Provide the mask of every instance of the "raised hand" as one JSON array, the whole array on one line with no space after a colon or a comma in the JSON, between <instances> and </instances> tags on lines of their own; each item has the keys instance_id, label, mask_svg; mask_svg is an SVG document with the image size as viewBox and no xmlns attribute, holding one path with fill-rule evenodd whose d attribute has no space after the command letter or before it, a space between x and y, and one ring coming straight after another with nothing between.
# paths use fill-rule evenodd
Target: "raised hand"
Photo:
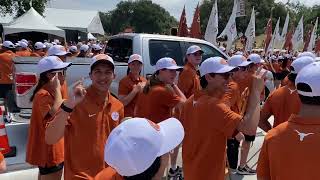
<instances>
[{"instance_id":1,"label":"raised hand","mask_svg":"<svg viewBox=\"0 0 320 180\"><path fill-rule=\"evenodd\" d=\"M74 107L81 102L84 98L87 92L83 85L83 80L79 80L74 86L71 93L70 97L67 101L66 103L68 107L72 108Z\"/></svg>"},{"instance_id":2,"label":"raised hand","mask_svg":"<svg viewBox=\"0 0 320 180\"><path fill-rule=\"evenodd\" d=\"M263 90L265 85L264 80L266 76L267 72L267 71L262 72L262 67L259 67L257 71L253 74L253 85L252 83L253 89L251 90L258 91L256 92L261 93Z\"/></svg>"},{"instance_id":3,"label":"raised hand","mask_svg":"<svg viewBox=\"0 0 320 180\"><path fill-rule=\"evenodd\" d=\"M60 81L58 77L58 74L56 74L49 82L49 86L52 90L56 91L60 91L61 89Z\"/></svg>"}]
</instances>

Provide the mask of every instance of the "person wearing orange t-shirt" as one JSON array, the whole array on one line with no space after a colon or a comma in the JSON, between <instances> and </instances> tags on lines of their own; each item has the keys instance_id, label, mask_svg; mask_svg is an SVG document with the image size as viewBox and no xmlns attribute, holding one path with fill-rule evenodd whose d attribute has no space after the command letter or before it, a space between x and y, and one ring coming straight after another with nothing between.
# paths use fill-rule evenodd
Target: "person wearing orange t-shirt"
<instances>
[{"instance_id":1,"label":"person wearing orange t-shirt","mask_svg":"<svg viewBox=\"0 0 320 180\"><path fill-rule=\"evenodd\" d=\"M175 110L179 111L182 105L186 100L186 98L177 85L173 84L176 77L178 69L181 69L172 58L165 57L158 60L156 64L156 72L152 75L144 88L142 93L139 94L138 100L135 109L135 117L144 117L156 123L159 123L165 119L174 116L173 111ZM172 158L170 153L170 155L172 162L172 166L176 166L176 160L177 154L173 153ZM161 159L162 163L167 163L169 155L164 155ZM169 176L176 176L180 175L180 171L179 173L172 172ZM159 171L164 173L164 169ZM179 168L174 168L177 170Z\"/></svg>"},{"instance_id":2,"label":"person wearing orange t-shirt","mask_svg":"<svg viewBox=\"0 0 320 180\"><path fill-rule=\"evenodd\" d=\"M298 74L295 82L301 103L301 108L298 114L290 116L289 120L270 130L265 137L259 157L257 168L257 180L276 180L311 179L319 179L319 166L320 158L319 154L320 142L320 110L320 62L314 62L304 67Z\"/></svg>"},{"instance_id":3,"label":"person wearing orange t-shirt","mask_svg":"<svg viewBox=\"0 0 320 180\"><path fill-rule=\"evenodd\" d=\"M47 53L49 57L50 56L56 56L60 58L63 62L66 62L68 54L69 56L70 54L70 52L67 52L65 47L60 45L53 45L53 46L49 48ZM63 85L61 87L61 91L63 99L67 99L68 97L68 88L67 81L65 81Z\"/></svg>"},{"instance_id":4,"label":"person wearing orange t-shirt","mask_svg":"<svg viewBox=\"0 0 320 180\"><path fill-rule=\"evenodd\" d=\"M69 56L70 57L77 57L79 54L77 46L70 46L68 49L70 53Z\"/></svg>"},{"instance_id":5,"label":"person wearing orange t-shirt","mask_svg":"<svg viewBox=\"0 0 320 180\"><path fill-rule=\"evenodd\" d=\"M39 60L38 67L40 73L40 77L37 85L30 99L33 104L28 136L26 152L26 162L39 167L39 179L43 180L48 179L61 179L64 159L64 143L63 139L51 145L46 144L45 139L45 129L50 120L57 112L62 102L61 87L65 80L65 72L67 67L71 65L70 63L63 63L57 56L49 56Z\"/></svg>"},{"instance_id":6,"label":"person wearing orange t-shirt","mask_svg":"<svg viewBox=\"0 0 320 180\"><path fill-rule=\"evenodd\" d=\"M181 69L181 67L177 66L175 61L171 58L166 57L158 60L156 64L156 72L152 75L144 88L142 93L139 94L138 101L135 108L135 117L143 117L147 118L156 123L158 123L167 118L172 117L172 112L175 107L179 108L187 98L185 96L174 82L177 74L177 70Z\"/></svg>"},{"instance_id":7,"label":"person wearing orange t-shirt","mask_svg":"<svg viewBox=\"0 0 320 180\"><path fill-rule=\"evenodd\" d=\"M247 90L243 90L241 93L238 82L243 82L247 76L247 72L249 65L253 63L248 61L247 60L244 56L240 55L234 55L228 60L228 64L231 66L236 67L236 69L232 76L231 80L228 84L228 88L224 95L222 99L225 104L229 106L231 110L243 116L242 111L244 104L247 99L245 96L246 92L248 92ZM244 136L241 132L237 131L235 131L233 135L227 142L227 155L229 164L229 168L234 170L237 169L238 163L239 146L241 141L244 140ZM249 170L247 174L251 174L249 172Z\"/></svg>"},{"instance_id":8,"label":"person wearing orange t-shirt","mask_svg":"<svg viewBox=\"0 0 320 180\"><path fill-rule=\"evenodd\" d=\"M255 122L257 122L255 130L246 133L242 132L244 135L244 141L242 142L241 149L239 165L237 169L237 173L243 175L251 175L256 173L256 171L248 166L247 165L247 160L250 148L251 143L253 143L255 139L256 131L258 125L259 119L260 106L257 106L258 111L257 109L256 115L252 117L255 118ZM248 67L244 76L246 78L242 79L238 79L240 91L242 93L244 92L246 88L250 88L247 90L249 90L248 94L251 94L250 87L252 87L253 79L256 72L259 68L262 68L262 64L264 61L262 60L260 55L253 53L248 56L248 62L252 62ZM265 98L264 97L264 87L260 95L260 101ZM264 78L266 77L267 71L263 69L261 69L260 73L265 74ZM244 100L244 103L247 103L247 100Z\"/></svg>"},{"instance_id":9,"label":"person wearing orange t-shirt","mask_svg":"<svg viewBox=\"0 0 320 180\"><path fill-rule=\"evenodd\" d=\"M182 152L184 176L185 180L205 179L220 180L225 180L226 150L227 138L231 137L236 129L244 133L251 132L256 129L255 125L257 120L253 117L257 111L257 107L260 103L260 94L264 86L263 77L266 74L260 75L259 69L253 78L253 84L251 88L251 92L248 105L246 109L246 114L242 116L232 111L221 99L225 92L231 73L236 67L229 66L223 58L219 57L213 57L205 60L200 67L200 82L203 90L198 91L185 102L182 110L181 121L185 130L185 137L182 146Z\"/></svg>"},{"instance_id":10,"label":"person wearing orange t-shirt","mask_svg":"<svg viewBox=\"0 0 320 180\"><path fill-rule=\"evenodd\" d=\"M0 94L0 98L5 98L7 94L12 88L12 82L13 84L12 78L13 58L15 57L15 53L13 52L15 48L14 44L10 41L4 41L4 42L1 49L2 53L0 55L0 90L1 88Z\"/></svg>"},{"instance_id":11,"label":"person wearing orange t-shirt","mask_svg":"<svg viewBox=\"0 0 320 180\"><path fill-rule=\"evenodd\" d=\"M24 42L22 42L20 41L18 44L20 48L21 49L17 51L16 54L18 56L25 57L29 57L31 54L30 49L29 51L28 44Z\"/></svg>"},{"instance_id":12,"label":"person wearing orange t-shirt","mask_svg":"<svg viewBox=\"0 0 320 180\"><path fill-rule=\"evenodd\" d=\"M294 84L297 75L301 69L309 64L313 63L315 60L310 57L302 57L295 60L291 65L291 71L288 77L289 82L288 85L281 87L276 90L271 94L270 94L263 107L261 111L259 126L262 129L266 132L282 123L287 121L292 114L296 114L299 112L301 104L296 88ZM274 122L272 127L268 120L272 115L274 116Z\"/></svg>"},{"instance_id":13,"label":"person wearing orange t-shirt","mask_svg":"<svg viewBox=\"0 0 320 180\"><path fill-rule=\"evenodd\" d=\"M196 45L193 45L188 48L186 53L185 64L182 71L180 72L177 85L187 98L194 94L195 91L200 90L200 79L198 73L197 74L198 67L202 60L202 56L203 52L200 47ZM180 146L179 145L170 155L170 162L171 166L168 172L168 177L170 178L174 178L180 176L182 176L182 168L178 166L177 165L176 161L177 161L178 154ZM179 117L180 116L180 112L176 108L174 117L175 116Z\"/></svg>"},{"instance_id":14,"label":"person wearing orange t-shirt","mask_svg":"<svg viewBox=\"0 0 320 180\"><path fill-rule=\"evenodd\" d=\"M3 155L0 151L0 173L6 171L6 163Z\"/></svg>"},{"instance_id":15,"label":"person wearing orange t-shirt","mask_svg":"<svg viewBox=\"0 0 320 180\"><path fill-rule=\"evenodd\" d=\"M187 98L194 94L195 91L200 90L200 81L199 76L197 72L198 67L202 60L202 56L203 52L199 46L193 45L194 46L190 46L187 50L186 57L186 61L182 71L181 71L179 75L178 84L177 84L179 88L184 94Z\"/></svg>"},{"instance_id":16,"label":"person wearing orange t-shirt","mask_svg":"<svg viewBox=\"0 0 320 180\"><path fill-rule=\"evenodd\" d=\"M46 46L41 42L36 42L34 46L34 50L31 54L30 56L33 57L43 57L45 56L45 52L44 52L46 48Z\"/></svg>"},{"instance_id":17,"label":"person wearing orange t-shirt","mask_svg":"<svg viewBox=\"0 0 320 180\"><path fill-rule=\"evenodd\" d=\"M61 104L60 109L46 128L46 142L49 144L53 144L60 140L63 136L65 143L64 178L65 180L84 179L88 179L87 177L93 177L106 167L104 160L104 146L110 133L120 122L124 115L124 108L122 103L112 96L109 90L111 84L115 77L114 71L115 66L112 58L104 54L100 54L92 58L92 62L90 66L90 77L92 81L92 85L85 89L80 81L76 84L70 97Z\"/></svg>"},{"instance_id":18,"label":"person wearing orange t-shirt","mask_svg":"<svg viewBox=\"0 0 320 180\"><path fill-rule=\"evenodd\" d=\"M158 177L161 168L166 166L159 157L167 153L179 145L183 139L184 135L184 130L182 124L176 118L171 118L164 120L160 123L156 124L149 120L144 118L131 118L122 123L112 131L105 146L105 161L110 167L103 170L95 177L95 180L140 180L163 179Z\"/></svg>"},{"instance_id":19,"label":"person wearing orange t-shirt","mask_svg":"<svg viewBox=\"0 0 320 180\"><path fill-rule=\"evenodd\" d=\"M144 77L140 76L143 64L143 61L141 56L137 54L134 54L129 57L128 66L128 75L121 79L119 83L119 87L118 91L119 99L124 105L125 118L126 117L133 117L134 115L134 110L138 97L138 95L142 90L147 80Z\"/></svg>"}]
</instances>

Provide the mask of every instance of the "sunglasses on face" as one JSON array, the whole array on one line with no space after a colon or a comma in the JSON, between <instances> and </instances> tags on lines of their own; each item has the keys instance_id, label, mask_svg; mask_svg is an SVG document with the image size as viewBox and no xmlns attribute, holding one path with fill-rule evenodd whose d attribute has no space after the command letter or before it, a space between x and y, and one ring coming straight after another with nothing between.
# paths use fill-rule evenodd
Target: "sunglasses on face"
<instances>
[{"instance_id":1,"label":"sunglasses on face","mask_svg":"<svg viewBox=\"0 0 320 180\"><path fill-rule=\"evenodd\" d=\"M203 53L201 52L196 52L192 54L195 56L202 56Z\"/></svg>"},{"instance_id":2,"label":"sunglasses on face","mask_svg":"<svg viewBox=\"0 0 320 180\"><path fill-rule=\"evenodd\" d=\"M52 74L56 74L64 76L66 75L66 70L62 70L58 71L54 71L50 73Z\"/></svg>"},{"instance_id":3,"label":"sunglasses on face","mask_svg":"<svg viewBox=\"0 0 320 180\"><path fill-rule=\"evenodd\" d=\"M248 69L248 67L238 67L240 71L247 71Z\"/></svg>"},{"instance_id":4,"label":"sunglasses on face","mask_svg":"<svg viewBox=\"0 0 320 180\"><path fill-rule=\"evenodd\" d=\"M231 77L233 73L229 72L227 73L223 73L219 74L223 79L227 80Z\"/></svg>"}]
</instances>

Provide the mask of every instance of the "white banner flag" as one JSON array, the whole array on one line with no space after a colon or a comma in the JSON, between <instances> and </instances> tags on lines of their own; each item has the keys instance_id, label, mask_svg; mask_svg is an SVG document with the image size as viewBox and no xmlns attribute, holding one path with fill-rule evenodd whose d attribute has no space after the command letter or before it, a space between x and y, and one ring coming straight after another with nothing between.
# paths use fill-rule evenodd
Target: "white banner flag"
<instances>
[{"instance_id":1,"label":"white banner flag","mask_svg":"<svg viewBox=\"0 0 320 180\"><path fill-rule=\"evenodd\" d=\"M251 52L253 48L253 46L255 39L255 11L253 7L252 11L250 21L246 30L245 35L247 40L246 41L246 45L245 50L246 52L250 51Z\"/></svg>"},{"instance_id":2,"label":"white banner flag","mask_svg":"<svg viewBox=\"0 0 320 180\"><path fill-rule=\"evenodd\" d=\"M210 42L215 45L217 45L216 39L218 32L218 15L217 0L216 0L214 4L209 18L204 37L206 41Z\"/></svg>"},{"instance_id":3,"label":"white banner flag","mask_svg":"<svg viewBox=\"0 0 320 180\"><path fill-rule=\"evenodd\" d=\"M278 20L272 36L271 42L269 44L267 52L269 53L269 52L273 53L273 50L275 46L279 40L280 39L279 30L280 18L278 18Z\"/></svg>"},{"instance_id":4,"label":"white banner flag","mask_svg":"<svg viewBox=\"0 0 320 180\"><path fill-rule=\"evenodd\" d=\"M292 38L292 41L293 49L295 52L299 50L298 49L303 45L303 16L302 16L298 24L294 34Z\"/></svg>"},{"instance_id":5,"label":"white banner flag","mask_svg":"<svg viewBox=\"0 0 320 180\"><path fill-rule=\"evenodd\" d=\"M307 51L311 52L314 48L315 47L316 35L318 23L318 16L315 23L315 24L313 28L312 35L311 33L310 41L308 46Z\"/></svg>"},{"instance_id":6,"label":"white banner flag","mask_svg":"<svg viewBox=\"0 0 320 180\"><path fill-rule=\"evenodd\" d=\"M290 19L289 14L288 12L287 14L284 25L283 27L281 36L280 41L280 48L282 49L285 43L286 36L288 31L289 19Z\"/></svg>"},{"instance_id":7,"label":"white banner flag","mask_svg":"<svg viewBox=\"0 0 320 180\"><path fill-rule=\"evenodd\" d=\"M230 50L234 40L236 39L237 35L236 23L235 18L236 20L237 6L237 0L234 0L234 4L232 13L226 26L222 33L220 34L218 38L222 37L226 35L227 35L228 39L226 50L228 52Z\"/></svg>"},{"instance_id":8,"label":"white banner flag","mask_svg":"<svg viewBox=\"0 0 320 180\"><path fill-rule=\"evenodd\" d=\"M237 13L236 17L246 16L245 15L245 0L237 0Z\"/></svg>"}]
</instances>

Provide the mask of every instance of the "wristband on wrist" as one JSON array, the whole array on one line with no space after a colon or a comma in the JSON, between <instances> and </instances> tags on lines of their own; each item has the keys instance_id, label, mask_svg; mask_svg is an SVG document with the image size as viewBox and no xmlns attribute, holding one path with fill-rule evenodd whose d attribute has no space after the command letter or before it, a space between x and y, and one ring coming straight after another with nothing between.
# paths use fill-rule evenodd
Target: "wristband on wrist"
<instances>
[{"instance_id":1,"label":"wristband on wrist","mask_svg":"<svg viewBox=\"0 0 320 180\"><path fill-rule=\"evenodd\" d=\"M62 110L68 113L70 113L74 110L64 105L64 103L62 103L60 107Z\"/></svg>"}]
</instances>

